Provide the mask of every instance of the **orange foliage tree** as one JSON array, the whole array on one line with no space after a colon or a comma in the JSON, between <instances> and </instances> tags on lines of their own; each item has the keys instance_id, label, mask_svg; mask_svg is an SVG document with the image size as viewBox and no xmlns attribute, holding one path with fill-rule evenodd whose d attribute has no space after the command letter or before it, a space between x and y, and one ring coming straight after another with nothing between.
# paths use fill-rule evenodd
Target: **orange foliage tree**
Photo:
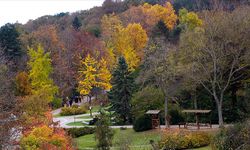
<instances>
[{"instance_id":1,"label":"orange foliage tree","mask_svg":"<svg viewBox=\"0 0 250 150\"><path fill-rule=\"evenodd\" d=\"M121 15L122 20L126 21L125 22L125 24L134 23L140 23L147 32L150 32L155 25L161 20L163 21L166 27L170 30L172 30L176 24L177 19L177 15L176 15L172 5L168 2L165 2L167 3L163 6L159 5L160 4L153 5L146 3L142 6L132 7Z\"/></svg>"}]
</instances>

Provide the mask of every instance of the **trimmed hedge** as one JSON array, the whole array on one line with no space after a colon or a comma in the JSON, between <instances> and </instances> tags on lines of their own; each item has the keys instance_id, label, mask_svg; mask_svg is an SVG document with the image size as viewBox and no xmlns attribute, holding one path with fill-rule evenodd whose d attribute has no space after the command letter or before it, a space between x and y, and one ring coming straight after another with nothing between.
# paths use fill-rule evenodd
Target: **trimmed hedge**
<instances>
[{"instance_id":1,"label":"trimmed hedge","mask_svg":"<svg viewBox=\"0 0 250 150\"><path fill-rule=\"evenodd\" d=\"M203 132L196 132L179 130L175 130L173 131L169 130L164 133L163 137L159 143L159 147L162 149L166 150L170 150L177 149L175 150L185 149L196 148L206 146L210 144L210 137L207 133Z\"/></svg>"},{"instance_id":2,"label":"trimmed hedge","mask_svg":"<svg viewBox=\"0 0 250 150\"><path fill-rule=\"evenodd\" d=\"M91 127L85 127L81 128L74 128L66 129L67 133L72 137L75 138L86 135L91 134L93 134L95 132L95 128Z\"/></svg>"},{"instance_id":3,"label":"trimmed hedge","mask_svg":"<svg viewBox=\"0 0 250 150\"><path fill-rule=\"evenodd\" d=\"M134 121L133 128L136 132L138 132L144 131L152 129L152 125L151 118L149 115L144 115L139 117Z\"/></svg>"},{"instance_id":4,"label":"trimmed hedge","mask_svg":"<svg viewBox=\"0 0 250 150\"><path fill-rule=\"evenodd\" d=\"M85 114L87 111L87 109L83 107L80 107L76 105L75 105L71 107L63 107L60 114L62 116L67 116L74 115Z\"/></svg>"}]
</instances>

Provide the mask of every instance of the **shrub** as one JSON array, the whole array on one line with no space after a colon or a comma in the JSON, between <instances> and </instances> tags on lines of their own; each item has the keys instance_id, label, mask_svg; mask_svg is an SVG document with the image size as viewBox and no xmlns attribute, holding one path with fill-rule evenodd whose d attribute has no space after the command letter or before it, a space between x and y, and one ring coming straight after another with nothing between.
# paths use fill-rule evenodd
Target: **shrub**
<instances>
[{"instance_id":1,"label":"shrub","mask_svg":"<svg viewBox=\"0 0 250 150\"><path fill-rule=\"evenodd\" d=\"M144 115L139 117L134 121L133 128L136 132L138 132L144 131L152 129L152 125L151 118L149 115Z\"/></svg>"},{"instance_id":2,"label":"shrub","mask_svg":"<svg viewBox=\"0 0 250 150\"><path fill-rule=\"evenodd\" d=\"M93 134L95 132L95 128L91 127L85 127L81 128L74 128L66 129L66 131L67 131L69 135L72 135L70 136L74 138L82 136L89 134Z\"/></svg>"},{"instance_id":3,"label":"shrub","mask_svg":"<svg viewBox=\"0 0 250 150\"><path fill-rule=\"evenodd\" d=\"M68 145L69 145L67 140L69 140L64 136L63 132L61 133L57 133L51 128L45 125L43 126L34 128L29 134L25 135L21 138L20 143L21 148L26 150L26 149L30 150L43 149L42 147L46 145L46 147L54 147L58 149L66 149Z\"/></svg>"},{"instance_id":4,"label":"shrub","mask_svg":"<svg viewBox=\"0 0 250 150\"><path fill-rule=\"evenodd\" d=\"M250 149L250 120L246 121L247 122L237 124L232 127L221 129L221 130L213 139L211 144L213 149L223 150L236 149L243 150Z\"/></svg>"},{"instance_id":5,"label":"shrub","mask_svg":"<svg viewBox=\"0 0 250 150\"><path fill-rule=\"evenodd\" d=\"M87 112L86 108L77 106L78 105L74 105L71 107L66 107L62 108L61 113L59 113L63 116L65 116L74 115L83 114Z\"/></svg>"},{"instance_id":6,"label":"shrub","mask_svg":"<svg viewBox=\"0 0 250 150\"><path fill-rule=\"evenodd\" d=\"M180 107L174 104L172 104L170 108L169 106L169 111L168 111L170 118L171 125L172 124L177 124L181 122L184 122L184 117L183 113L182 113L180 108L178 108Z\"/></svg>"},{"instance_id":7,"label":"shrub","mask_svg":"<svg viewBox=\"0 0 250 150\"><path fill-rule=\"evenodd\" d=\"M62 99L60 98L54 98L52 101L52 107L55 109L60 108L62 105Z\"/></svg>"},{"instance_id":8,"label":"shrub","mask_svg":"<svg viewBox=\"0 0 250 150\"><path fill-rule=\"evenodd\" d=\"M133 106L132 109L133 115L136 117L144 115L146 111L150 110L159 109L164 109L164 95L160 89L153 87L149 86L147 87L146 87L134 94L132 99L131 102Z\"/></svg>"},{"instance_id":9,"label":"shrub","mask_svg":"<svg viewBox=\"0 0 250 150\"><path fill-rule=\"evenodd\" d=\"M203 132L195 132L179 130L170 131L170 130L165 132L163 137L159 143L159 147L162 149L168 150L175 149L181 149L196 148L206 146L210 144L210 137L207 133Z\"/></svg>"}]
</instances>

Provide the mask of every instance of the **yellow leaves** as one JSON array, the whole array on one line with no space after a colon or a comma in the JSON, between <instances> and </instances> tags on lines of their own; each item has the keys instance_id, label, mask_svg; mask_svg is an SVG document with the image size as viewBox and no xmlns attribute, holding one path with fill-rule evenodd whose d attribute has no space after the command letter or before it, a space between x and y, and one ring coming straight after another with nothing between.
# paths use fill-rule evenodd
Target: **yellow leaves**
<instances>
[{"instance_id":1,"label":"yellow leaves","mask_svg":"<svg viewBox=\"0 0 250 150\"><path fill-rule=\"evenodd\" d=\"M168 2L167 1L165 8L166 8L165 11L163 18L162 18L164 22L168 29L172 30L174 27L176 23L177 19L177 15L175 14L175 10L174 10L172 5Z\"/></svg>"},{"instance_id":2,"label":"yellow leaves","mask_svg":"<svg viewBox=\"0 0 250 150\"><path fill-rule=\"evenodd\" d=\"M54 131L53 129L46 125L44 125L40 127L36 127L28 134L23 136L20 141L20 146L23 148L21 149L36 150L44 149L45 146L48 149L69 149L67 146L68 142L66 137L63 131Z\"/></svg>"},{"instance_id":3,"label":"yellow leaves","mask_svg":"<svg viewBox=\"0 0 250 150\"><path fill-rule=\"evenodd\" d=\"M130 24L125 28L120 28L118 32L115 35L114 42L113 40L114 46L114 50L117 50L112 54L118 55L115 57L123 56L126 60L129 66L129 69L132 70L139 65L140 62L144 55L144 53L143 48L146 46L148 39L145 29L144 31L142 27L140 24L133 23L135 24Z\"/></svg>"},{"instance_id":4,"label":"yellow leaves","mask_svg":"<svg viewBox=\"0 0 250 150\"><path fill-rule=\"evenodd\" d=\"M141 56L143 55L141 54L139 54L141 51L145 46L148 40L147 34L146 34L145 30L143 30L142 26L139 24L133 23L135 24L129 24L125 29L125 31L128 35L130 39L130 45L134 48L136 52L138 52L138 55Z\"/></svg>"},{"instance_id":5,"label":"yellow leaves","mask_svg":"<svg viewBox=\"0 0 250 150\"><path fill-rule=\"evenodd\" d=\"M102 18L101 23L102 31L102 35L106 38L103 40L110 40L108 39L113 38L113 35L122 27L122 23L118 16L117 16L113 14L109 15L104 15Z\"/></svg>"},{"instance_id":6,"label":"yellow leaves","mask_svg":"<svg viewBox=\"0 0 250 150\"><path fill-rule=\"evenodd\" d=\"M93 87L97 87L101 88L105 90L109 90L111 87L110 82L111 78L111 74L108 69L106 61L103 59L99 60L101 61L99 62L88 54L86 58L83 60L81 60L81 67L79 71L79 84L78 88L80 92L80 94L85 95L89 94L91 91Z\"/></svg>"},{"instance_id":7,"label":"yellow leaves","mask_svg":"<svg viewBox=\"0 0 250 150\"><path fill-rule=\"evenodd\" d=\"M145 3L142 7L144 14L146 14L146 19L145 17L146 22L149 26L153 26L159 22L161 20L162 20L167 28L171 30L173 29L176 23L177 19L177 14L176 16L175 11L172 6L171 3L167 2L165 6L157 5L159 4L153 5L152 5Z\"/></svg>"}]
</instances>

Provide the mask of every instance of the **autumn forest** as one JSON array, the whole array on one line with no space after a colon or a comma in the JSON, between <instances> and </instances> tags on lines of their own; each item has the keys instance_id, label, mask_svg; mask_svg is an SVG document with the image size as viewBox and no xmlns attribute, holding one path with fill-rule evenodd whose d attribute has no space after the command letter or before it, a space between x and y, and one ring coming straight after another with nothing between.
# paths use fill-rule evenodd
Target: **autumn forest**
<instances>
[{"instance_id":1,"label":"autumn forest","mask_svg":"<svg viewBox=\"0 0 250 150\"><path fill-rule=\"evenodd\" d=\"M0 150L57 150L92 149L107 150L111 149L132 150L171 150L186 149L209 150L250 150L250 17L250 0L105 0L101 6L72 13L66 12L59 12L54 15L45 15L24 24L18 23L8 23L0 27Z\"/></svg>"}]
</instances>

